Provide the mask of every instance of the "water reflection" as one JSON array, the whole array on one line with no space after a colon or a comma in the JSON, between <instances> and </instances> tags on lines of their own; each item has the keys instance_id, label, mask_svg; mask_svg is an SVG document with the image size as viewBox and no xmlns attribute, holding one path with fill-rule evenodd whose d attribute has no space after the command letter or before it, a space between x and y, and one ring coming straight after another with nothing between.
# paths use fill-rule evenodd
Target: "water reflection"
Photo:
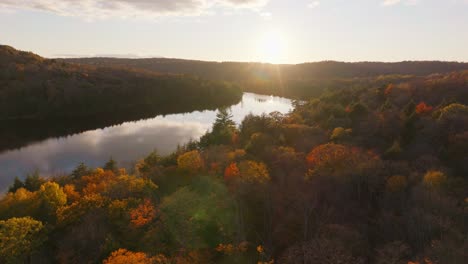
<instances>
[{"instance_id":1,"label":"water reflection","mask_svg":"<svg viewBox=\"0 0 468 264\"><path fill-rule=\"evenodd\" d=\"M58 174L69 172L80 162L84 162L88 165L93 167L102 166L111 156L118 161L120 166L129 166L135 161L156 149L163 155L174 151L177 145L186 143L191 139L197 139L210 128L216 117L216 111L196 111L191 113L160 116L151 119L129 122L101 129L93 130L69 136L49 139L36 143L31 144L18 150L7 151L0 154L0 192L4 192L12 182L15 176L23 177L27 173L37 170L44 175ZM275 111L286 113L292 109L292 101L284 98L245 93L240 104L231 107L234 120L239 124L244 117L250 113L256 114L269 113Z\"/></svg>"}]
</instances>

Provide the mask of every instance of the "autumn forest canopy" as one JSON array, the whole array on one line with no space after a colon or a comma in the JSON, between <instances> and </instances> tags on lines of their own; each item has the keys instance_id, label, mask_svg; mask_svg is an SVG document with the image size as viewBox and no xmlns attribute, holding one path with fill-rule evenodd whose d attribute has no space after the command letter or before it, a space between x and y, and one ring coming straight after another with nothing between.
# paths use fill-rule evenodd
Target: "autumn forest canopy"
<instances>
[{"instance_id":1,"label":"autumn forest canopy","mask_svg":"<svg viewBox=\"0 0 468 264\"><path fill-rule=\"evenodd\" d=\"M218 108L215 124L202 137L179 147L171 155L162 155L156 150L137 161L131 168L123 168L112 158L100 168L78 163L72 172L61 175L41 175L36 172L15 180L0 200L0 263L148 263L155 264L186 263L397 264L466 264L468 246L468 64L451 62L352 63L326 62L289 65L226 62L222 63L168 59L116 59L110 58L48 59L0 45L0 121L1 149L22 146L16 131L21 126L5 125L27 122L50 133L65 133L55 120L71 119L68 133L120 122L164 114ZM243 92L280 95L295 99L293 111L286 114L274 112L258 116L248 114L240 124L234 123L229 106L240 101ZM91 120L88 125L73 126L74 120ZM25 139L29 141L40 140L40 136Z\"/></svg>"}]
</instances>

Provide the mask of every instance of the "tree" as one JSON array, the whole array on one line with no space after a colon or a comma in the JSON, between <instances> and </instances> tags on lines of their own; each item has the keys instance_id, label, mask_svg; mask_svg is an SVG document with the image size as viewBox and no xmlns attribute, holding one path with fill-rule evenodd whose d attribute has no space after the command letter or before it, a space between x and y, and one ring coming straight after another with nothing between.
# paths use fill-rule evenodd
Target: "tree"
<instances>
[{"instance_id":1,"label":"tree","mask_svg":"<svg viewBox=\"0 0 468 264\"><path fill-rule=\"evenodd\" d=\"M41 200L38 198L37 192L30 192L24 188L20 188L14 193L10 192L5 195L0 201L0 219L7 219L13 217L17 217L30 216L36 218L38 214Z\"/></svg>"},{"instance_id":2,"label":"tree","mask_svg":"<svg viewBox=\"0 0 468 264\"><path fill-rule=\"evenodd\" d=\"M148 156L138 163L136 167L139 173L146 176L147 175L154 169L161 160L161 158L157 151L152 151Z\"/></svg>"},{"instance_id":3,"label":"tree","mask_svg":"<svg viewBox=\"0 0 468 264\"><path fill-rule=\"evenodd\" d=\"M83 176L87 175L91 173L91 170L83 163L81 163L72 171L71 176L74 179L78 179L82 177Z\"/></svg>"},{"instance_id":4,"label":"tree","mask_svg":"<svg viewBox=\"0 0 468 264\"><path fill-rule=\"evenodd\" d=\"M57 183L53 182L47 182L40 186L40 190L38 192L38 196L41 202L41 206L40 219L44 221L50 222L54 222L56 219L56 213L59 208L65 205L67 201L67 197L63 190Z\"/></svg>"},{"instance_id":5,"label":"tree","mask_svg":"<svg viewBox=\"0 0 468 264\"><path fill-rule=\"evenodd\" d=\"M352 129L345 129L341 127L338 127L334 129L331 136L330 135L330 140L337 142L345 140L349 138L352 132Z\"/></svg>"},{"instance_id":6,"label":"tree","mask_svg":"<svg viewBox=\"0 0 468 264\"><path fill-rule=\"evenodd\" d=\"M228 110L227 108L222 108L218 110L218 113L215 122L213 126L213 131L220 131L224 129L233 130L235 130L236 126L234 121L232 120L233 116L232 115Z\"/></svg>"},{"instance_id":7,"label":"tree","mask_svg":"<svg viewBox=\"0 0 468 264\"><path fill-rule=\"evenodd\" d=\"M247 152L257 156L262 157L265 152L268 148L268 147L272 145L274 141L275 140L268 135L267 134L258 132L259 133L256 133L252 134L250 139L245 147L245 148Z\"/></svg>"},{"instance_id":8,"label":"tree","mask_svg":"<svg viewBox=\"0 0 468 264\"><path fill-rule=\"evenodd\" d=\"M221 108L218 112L214 123L211 132L207 132L200 140L201 146L206 147L212 145L228 145L232 144L236 136L236 123L232 120L232 116L226 108Z\"/></svg>"},{"instance_id":9,"label":"tree","mask_svg":"<svg viewBox=\"0 0 468 264\"><path fill-rule=\"evenodd\" d=\"M447 178L447 177L443 172L439 171L431 170L433 171L428 171L425 175L423 180L424 184L425 185L432 188L436 188L440 187L446 182Z\"/></svg>"},{"instance_id":10,"label":"tree","mask_svg":"<svg viewBox=\"0 0 468 264\"><path fill-rule=\"evenodd\" d=\"M111 157L108 162L104 165L103 169L106 170L114 172L116 174L118 174L119 170L118 169L117 162Z\"/></svg>"},{"instance_id":11,"label":"tree","mask_svg":"<svg viewBox=\"0 0 468 264\"><path fill-rule=\"evenodd\" d=\"M13 185L9 187L8 192L9 192L13 193L17 191L18 189L26 187L25 186L25 184L17 177L15 177Z\"/></svg>"},{"instance_id":12,"label":"tree","mask_svg":"<svg viewBox=\"0 0 468 264\"><path fill-rule=\"evenodd\" d=\"M63 191L65 194L69 203L72 202L78 201L80 197L81 196L79 192L76 191L75 186L76 185L68 184L63 187Z\"/></svg>"},{"instance_id":13,"label":"tree","mask_svg":"<svg viewBox=\"0 0 468 264\"><path fill-rule=\"evenodd\" d=\"M332 176L349 175L359 173L358 170L362 170L366 169L371 165L373 161L378 161L380 158L371 152L367 152L359 148L354 147L350 147L343 145L331 143L326 144L315 147L306 157L307 164L309 168L309 176L316 174L321 174L325 176Z\"/></svg>"},{"instance_id":14,"label":"tree","mask_svg":"<svg viewBox=\"0 0 468 264\"><path fill-rule=\"evenodd\" d=\"M421 115L431 113L433 109L433 107L428 105L424 102L420 102L416 107L415 113L416 111L416 113Z\"/></svg>"},{"instance_id":15,"label":"tree","mask_svg":"<svg viewBox=\"0 0 468 264\"><path fill-rule=\"evenodd\" d=\"M131 223L136 227L141 227L148 224L149 223L156 217L156 209L153 205L149 199L145 199L143 203L141 204L136 208L130 211L130 213Z\"/></svg>"},{"instance_id":16,"label":"tree","mask_svg":"<svg viewBox=\"0 0 468 264\"><path fill-rule=\"evenodd\" d=\"M270 179L269 173L267 167L264 163L252 161L242 161L239 165L239 167L240 177L242 181L256 183L265 183L271 180Z\"/></svg>"},{"instance_id":17,"label":"tree","mask_svg":"<svg viewBox=\"0 0 468 264\"><path fill-rule=\"evenodd\" d=\"M227 182L228 181L235 179L240 176L240 172L238 167L236 163L232 162L228 167L226 167L224 174L224 178Z\"/></svg>"},{"instance_id":18,"label":"tree","mask_svg":"<svg viewBox=\"0 0 468 264\"><path fill-rule=\"evenodd\" d=\"M169 234L175 244L171 247L193 250L199 249L214 248L226 239L230 238L233 232L233 202L224 184L218 180L208 177L201 177L194 180L190 186L180 188L175 192L170 195L163 198L160 207L164 228Z\"/></svg>"},{"instance_id":19,"label":"tree","mask_svg":"<svg viewBox=\"0 0 468 264\"><path fill-rule=\"evenodd\" d=\"M193 173L198 171L202 169L204 164L200 153L196 150L193 151L187 152L181 155L177 158L177 163L179 168Z\"/></svg>"},{"instance_id":20,"label":"tree","mask_svg":"<svg viewBox=\"0 0 468 264\"><path fill-rule=\"evenodd\" d=\"M460 104L450 104L439 111L439 115L438 122L446 133L450 133L454 134L462 132L468 130L468 106Z\"/></svg>"},{"instance_id":21,"label":"tree","mask_svg":"<svg viewBox=\"0 0 468 264\"><path fill-rule=\"evenodd\" d=\"M121 248L111 253L109 257L103 261L103 264L159 264L170 263L166 258L162 256L152 257L147 256L145 253L139 252L134 252Z\"/></svg>"},{"instance_id":22,"label":"tree","mask_svg":"<svg viewBox=\"0 0 468 264\"><path fill-rule=\"evenodd\" d=\"M343 145L335 144L332 143L321 145L315 148L308 154L306 158L307 164L310 169L315 172L325 171L336 171L350 168L348 166L352 161L353 154L353 150Z\"/></svg>"},{"instance_id":23,"label":"tree","mask_svg":"<svg viewBox=\"0 0 468 264\"><path fill-rule=\"evenodd\" d=\"M45 203L46 207L53 211L54 212L61 206L65 205L67 201L67 197L63 190L57 183L53 182L47 182L42 185L41 186L39 192L39 197L41 197Z\"/></svg>"},{"instance_id":24,"label":"tree","mask_svg":"<svg viewBox=\"0 0 468 264\"><path fill-rule=\"evenodd\" d=\"M323 181L330 185L335 185L335 188L343 187L342 192L347 192L361 200L372 195L383 184L383 180L376 171L379 171L382 166L379 156L370 151L366 151L360 148L329 143L316 147L307 155L306 159L309 170L306 175L306 180L313 181L318 183Z\"/></svg>"},{"instance_id":25,"label":"tree","mask_svg":"<svg viewBox=\"0 0 468 264\"><path fill-rule=\"evenodd\" d=\"M41 222L28 217L22 218L12 218L5 221L0 221L0 262L5 263L26 263L34 252L39 249L41 245L45 242L44 230L44 226Z\"/></svg>"},{"instance_id":26,"label":"tree","mask_svg":"<svg viewBox=\"0 0 468 264\"><path fill-rule=\"evenodd\" d=\"M39 176L39 172L37 171L33 172L35 173L29 174L28 174L26 178L24 183L26 189L33 192L39 190L40 186L45 182L45 180Z\"/></svg>"}]
</instances>

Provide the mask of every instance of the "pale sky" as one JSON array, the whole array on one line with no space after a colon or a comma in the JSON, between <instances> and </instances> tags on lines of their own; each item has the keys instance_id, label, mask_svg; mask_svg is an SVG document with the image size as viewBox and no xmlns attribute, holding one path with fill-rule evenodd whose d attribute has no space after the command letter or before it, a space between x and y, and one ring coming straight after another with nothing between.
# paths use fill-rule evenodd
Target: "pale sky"
<instances>
[{"instance_id":1,"label":"pale sky","mask_svg":"<svg viewBox=\"0 0 468 264\"><path fill-rule=\"evenodd\" d=\"M295 63L326 60L353 61L447 60L452 61L468 61L468 0L0 0L0 43L48 57L89 56L151 57L155 56L218 61L263 61L279 63Z\"/></svg>"}]
</instances>

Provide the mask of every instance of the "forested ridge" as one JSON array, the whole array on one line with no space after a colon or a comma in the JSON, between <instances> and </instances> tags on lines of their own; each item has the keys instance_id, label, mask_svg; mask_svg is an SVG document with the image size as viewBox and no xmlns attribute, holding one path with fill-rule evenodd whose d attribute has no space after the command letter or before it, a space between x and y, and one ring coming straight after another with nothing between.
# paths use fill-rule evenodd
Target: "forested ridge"
<instances>
[{"instance_id":1,"label":"forested ridge","mask_svg":"<svg viewBox=\"0 0 468 264\"><path fill-rule=\"evenodd\" d=\"M355 85L368 87L387 83L390 80L394 82L401 82L437 73L441 74L468 69L468 63L433 61L409 61L388 63L380 62L358 62L352 63L332 61L327 61L310 63L277 65L251 62L216 62L158 58L136 59L104 58L77 58L73 59L65 59L65 61L86 65L116 66L147 70L153 72L179 74L185 74L202 77L207 79L227 81L241 85L243 91L307 99L313 96L318 96L327 88L341 88Z\"/></svg>"},{"instance_id":2,"label":"forested ridge","mask_svg":"<svg viewBox=\"0 0 468 264\"><path fill-rule=\"evenodd\" d=\"M248 115L238 127L232 120L228 109L221 109L213 126L200 140L189 143L168 156L160 156L156 151L143 158L130 170L121 169L112 158L100 168L90 168L80 163L70 175L47 177L32 173L24 181L17 179L0 202L0 263L250 263L367 264L466 264L468 248L468 70L406 78L371 77L365 86L360 81L347 85L326 87L316 97L296 102L293 112L284 115L277 113L259 116Z\"/></svg>"},{"instance_id":3,"label":"forested ridge","mask_svg":"<svg viewBox=\"0 0 468 264\"><path fill-rule=\"evenodd\" d=\"M0 46L0 120L13 119L39 119L91 117L100 116L101 120L118 115L138 115L142 117L153 116L158 114L177 113L231 105L240 101L241 97L241 90L236 86L225 82L202 79L198 77L190 77L179 74L161 74L142 70L120 67L92 66L72 64L52 59L46 59L32 53L19 51L9 46Z\"/></svg>"}]
</instances>

